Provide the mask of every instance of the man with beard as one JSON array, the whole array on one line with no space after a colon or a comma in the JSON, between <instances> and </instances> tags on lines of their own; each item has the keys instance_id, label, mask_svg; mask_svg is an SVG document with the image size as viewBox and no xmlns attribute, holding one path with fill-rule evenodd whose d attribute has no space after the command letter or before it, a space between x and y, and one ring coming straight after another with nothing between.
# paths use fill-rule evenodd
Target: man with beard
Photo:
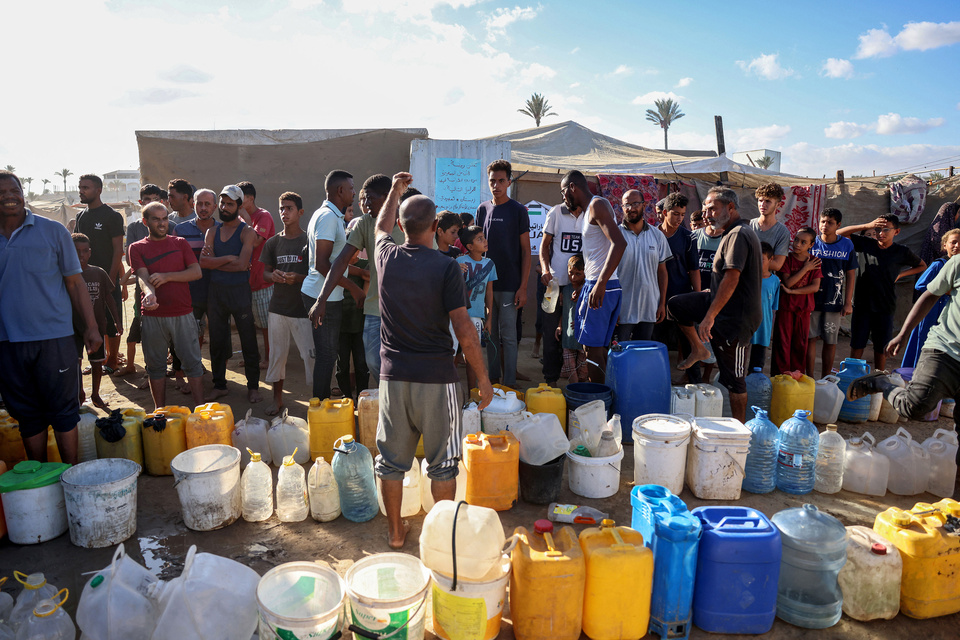
<instances>
[{"instance_id":1,"label":"man with beard","mask_svg":"<svg viewBox=\"0 0 960 640\"><path fill-rule=\"evenodd\" d=\"M121 272L121 260L123 256L123 242L125 230L123 216L111 207L103 203L101 199L103 184L101 178L91 173L80 176L78 187L80 202L88 207L77 216L76 232L85 234L90 240L91 252L90 264L101 268L107 272L110 280L115 286L112 293L118 309L122 308L122 295L119 279ZM106 330L106 361L103 369L110 375L118 367L118 361L120 341L120 328L108 314Z\"/></svg>"},{"instance_id":2,"label":"man with beard","mask_svg":"<svg viewBox=\"0 0 960 640\"><path fill-rule=\"evenodd\" d=\"M217 209L217 197L214 191L207 189L199 189L194 196L196 212L195 218L177 225L173 234L186 240L199 262L207 231L219 227L219 222L213 217ZM203 318L207 315L208 295L212 271L208 269L201 269L202 277L189 283L193 313L198 322L199 327L199 344L203 344Z\"/></svg>"},{"instance_id":3,"label":"man with beard","mask_svg":"<svg viewBox=\"0 0 960 640\"><path fill-rule=\"evenodd\" d=\"M618 277L618 266L626 248L626 242L616 222L613 208L605 198L593 196L583 173L574 170L567 173L561 181L561 193L569 210L579 209L583 211L581 226L585 281L577 299L577 309L574 317L575 337L587 350L588 376L591 382L604 383L607 348L611 342L621 306L621 289Z\"/></svg>"},{"instance_id":4,"label":"man with beard","mask_svg":"<svg viewBox=\"0 0 960 640\"><path fill-rule=\"evenodd\" d=\"M742 422L746 420L746 390L747 352L752 337L762 321L761 294L762 255L759 240L747 221L739 217L737 193L727 187L715 187L710 189L703 205L707 223L722 232L722 238L713 262L709 291L684 294L671 298L668 304L668 313L678 324L692 346L691 355L677 366L683 371L697 362L709 358L710 354L703 343L710 340L720 371L719 382L729 390L732 416ZM700 322L699 331L694 326Z\"/></svg>"},{"instance_id":5,"label":"man with beard","mask_svg":"<svg viewBox=\"0 0 960 640\"><path fill-rule=\"evenodd\" d=\"M226 383L226 363L233 352L229 320L232 315L240 339L248 391L248 402L255 403L262 401L259 391L260 358L252 309L252 301L248 272L257 233L239 218L239 210L243 200L242 190L236 185L227 185L222 189L219 200L219 217L222 224L207 231L200 259L200 267L212 270L208 300L208 316L210 332L210 354L214 386L206 401L213 401L228 394Z\"/></svg>"},{"instance_id":6,"label":"man with beard","mask_svg":"<svg viewBox=\"0 0 960 640\"><path fill-rule=\"evenodd\" d=\"M166 406L165 378L168 344L179 354L195 407L202 403L202 377L203 369L197 333L197 324L192 312L189 282L197 280L202 276L197 259L186 240L182 238L168 235L169 219L165 208L159 203L150 203L143 210L143 220L149 231L148 237L129 246L130 261L143 292L141 304L142 314L142 347L145 364L156 409Z\"/></svg>"},{"instance_id":7,"label":"man with beard","mask_svg":"<svg viewBox=\"0 0 960 640\"><path fill-rule=\"evenodd\" d=\"M665 317L666 296L668 283L667 262L672 260L673 256L664 234L644 221L644 197L638 190L629 190L621 197L625 216L620 228L627 245L618 268L619 279L622 287L622 300L617 331L617 341L640 340L650 340L656 324L662 322Z\"/></svg>"}]
</instances>

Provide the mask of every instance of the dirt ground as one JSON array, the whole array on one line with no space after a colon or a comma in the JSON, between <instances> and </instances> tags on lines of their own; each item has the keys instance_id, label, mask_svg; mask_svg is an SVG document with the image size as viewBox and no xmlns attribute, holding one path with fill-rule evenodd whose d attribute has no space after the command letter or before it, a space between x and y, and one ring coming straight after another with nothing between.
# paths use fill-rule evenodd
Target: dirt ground
<instances>
[{"instance_id":1,"label":"dirt ground","mask_svg":"<svg viewBox=\"0 0 960 640\"><path fill-rule=\"evenodd\" d=\"M129 554L166 580L179 575L189 546L235 559L263 574L280 563L305 560L327 562L343 576L352 563L366 555L387 552L385 518L378 514L372 521L358 525L341 518L323 525L310 519L300 523L280 523L275 516L262 524L239 521L217 532L193 532L184 526L172 477L141 476L138 485L138 524L136 534L124 543ZM51 584L69 588L71 596L65 607L73 617L87 574L108 566L114 549L91 550L74 547L67 534L40 545L22 546L0 541L0 575L10 575L13 570L44 573ZM834 495L810 494L798 497L776 491L765 495L745 494L736 504L753 507L770 516L779 511L811 502L848 525L872 526L876 514L890 506L910 509L917 501L934 502L938 499L927 494L904 498L890 494L880 499L842 491ZM767 637L783 639L814 637L820 638L891 639L906 638L957 639L960 614L925 620L914 620L901 614L891 621L860 623L845 616L832 628L814 633L777 620ZM570 493L565 479L559 501L593 506L609 513L619 524L630 525L631 517L629 494L633 484L633 453L628 447L624 456L620 490L615 496L602 500L589 500ZM112 408L128 406L153 407L148 390L139 390L135 384L143 378L142 361L138 359L138 375L121 378L104 378L102 396ZM305 417L309 393L304 384L302 364L293 348L288 365L285 402L293 415ZM228 362L229 396L221 400L231 405L238 419L248 409L239 352ZM522 525L532 529L534 520L546 517L546 508L521 502L516 507L499 515L507 533ZM523 390L542 381L539 362L530 357L532 338L524 338L520 345L519 369L532 381L519 383ZM869 430L880 440L895 431L893 425L840 423L839 431L845 438ZM942 419L938 422L906 424L915 439L923 441L938 427L953 429L952 420ZM412 527L404 551L419 556L418 540L424 513L410 519ZM189 397L176 392L170 380L167 393L168 404L189 404ZM271 389L260 383L265 402L253 406L254 414L263 417ZM680 496L690 508L712 503L696 499L686 488ZM507 609L499 638L514 638ZM693 627L691 638L724 638ZM848 345L842 340L836 362L848 354ZM432 625L428 619L427 638L433 638ZM84 376L84 383L89 397L90 377ZM16 595L10 581L3 590ZM207 373L204 384L207 390L212 386Z\"/></svg>"}]
</instances>

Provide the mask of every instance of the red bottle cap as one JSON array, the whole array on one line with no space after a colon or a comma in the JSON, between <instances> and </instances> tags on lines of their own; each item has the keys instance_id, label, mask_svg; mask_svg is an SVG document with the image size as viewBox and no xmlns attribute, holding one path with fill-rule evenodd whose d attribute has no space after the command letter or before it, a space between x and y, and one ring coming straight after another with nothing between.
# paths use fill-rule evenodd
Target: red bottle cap
<instances>
[{"instance_id":1,"label":"red bottle cap","mask_svg":"<svg viewBox=\"0 0 960 640\"><path fill-rule=\"evenodd\" d=\"M554 529L552 522L546 519L538 519L534 524L534 528L535 532L539 534L548 533L552 533Z\"/></svg>"},{"instance_id":2,"label":"red bottle cap","mask_svg":"<svg viewBox=\"0 0 960 640\"><path fill-rule=\"evenodd\" d=\"M887 550L886 546L880 543L874 543L871 547L872 553L879 555L887 555Z\"/></svg>"}]
</instances>

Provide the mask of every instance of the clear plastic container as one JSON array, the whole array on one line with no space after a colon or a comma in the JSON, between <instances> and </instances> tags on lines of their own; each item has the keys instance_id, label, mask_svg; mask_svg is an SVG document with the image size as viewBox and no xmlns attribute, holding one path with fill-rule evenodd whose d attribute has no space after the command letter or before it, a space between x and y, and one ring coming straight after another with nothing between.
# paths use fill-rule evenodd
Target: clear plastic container
<instances>
[{"instance_id":1,"label":"clear plastic container","mask_svg":"<svg viewBox=\"0 0 960 640\"><path fill-rule=\"evenodd\" d=\"M756 417L744 425L752 432L750 446L744 469L745 475L742 486L743 490L757 494L767 493L776 488L777 465L780 431L769 419L767 411L758 406L752 406L753 411Z\"/></svg>"},{"instance_id":2,"label":"clear plastic container","mask_svg":"<svg viewBox=\"0 0 960 640\"><path fill-rule=\"evenodd\" d=\"M338 488L331 465L320 455L316 459L307 476L307 485L311 517L318 522L329 522L340 516L341 512L339 493Z\"/></svg>"},{"instance_id":3,"label":"clear plastic container","mask_svg":"<svg viewBox=\"0 0 960 640\"><path fill-rule=\"evenodd\" d=\"M890 462L890 467L887 490L894 494L907 496L919 494L926 491L929 479L929 457L926 451L917 443L913 440L911 434L905 429L900 426L895 434L881 441L877 446L877 451L888 458Z\"/></svg>"},{"instance_id":4,"label":"clear plastic container","mask_svg":"<svg viewBox=\"0 0 960 640\"><path fill-rule=\"evenodd\" d=\"M9 619L10 625L15 632L22 623L30 617L35 607L42 601L52 598L57 594L58 590L54 585L48 584L43 573L35 573L27 575L18 571L13 571L14 578L23 585L23 589L17 598Z\"/></svg>"},{"instance_id":5,"label":"clear plastic container","mask_svg":"<svg viewBox=\"0 0 960 640\"><path fill-rule=\"evenodd\" d=\"M478 581L499 566L506 538L497 512L488 508L443 500L436 503L424 520L420 537L420 558L428 569L453 576L453 552L454 518L456 518L456 551L458 576L464 579Z\"/></svg>"},{"instance_id":6,"label":"clear plastic container","mask_svg":"<svg viewBox=\"0 0 960 640\"><path fill-rule=\"evenodd\" d=\"M365 522L375 517L378 511L377 491L374 476L373 462L369 450L350 436L344 436L335 443L335 453L331 464L339 493L342 515L347 519L354 522Z\"/></svg>"},{"instance_id":7,"label":"clear plastic container","mask_svg":"<svg viewBox=\"0 0 960 640\"><path fill-rule=\"evenodd\" d=\"M271 469L266 463L262 461L260 453L247 449L250 462L244 470L241 477L242 518L250 522L259 522L269 519L273 513L274 504L273 491L273 478Z\"/></svg>"},{"instance_id":8,"label":"clear plastic container","mask_svg":"<svg viewBox=\"0 0 960 640\"><path fill-rule=\"evenodd\" d=\"M885 495L889 478L890 460L876 451L875 446L876 442L874 437L871 433L867 432L859 437L851 437L846 444L844 460L843 489L849 491L868 495L881 496Z\"/></svg>"},{"instance_id":9,"label":"clear plastic container","mask_svg":"<svg viewBox=\"0 0 960 640\"><path fill-rule=\"evenodd\" d=\"M97 414L86 408L82 407L80 413L80 419L78 423L78 458L79 462L84 462L97 459L96 440L95 435Z\"/></svg>"},{"instance_id":10,"label":"clear plastic container","mask_svg":"<svg viewBox=\"0 0 960 640\"><path fill-rule=\"evenodd\" d=\"M941 498L952 497L957 474L957 432L938 429L932 436L923 442L922 446L929 456L930 470L927 491Z\"/></svg>"},{"instance_id":11,"label":"clear plastic container","mask_svg":"<svg viewBox=\"0 0 960 640\"><path fill-rule=\"evenodd\" d=\"M688 390L693 387L696 399L695 417L722 417L723 413L723 398L719 389L710 385L702 384L700 385L687 385Z\"/></svg>"},{"instance_id":12,"label":"clear plastic container","mask_svg":"<svg viewBox=\"0 0 960 640\"><path fill-rule=\"evenodd\" d=\"M260 460L267 465L271 465L274 461L270 447L267 432L270 423L263 419L252 416L252 409L248 409L245 418L237 422L231 434L231 442L241 453L241 468L245 468L250 461L250 455L248 451L254 451L260 453Z\"/></svg>"},{"instance_id":13,"label":"clear plastic container","mask_svg":"<svg viewBox=\"0 0 960 640\"><path fill-rule=\"evenodd\" d=\"M481 433L482 429L481 420L481 413L476 402L471 402L463 409L462 422L462 430L461 439L470 433L477 434Z\"/></svg>"},{"instance_id":14,"label":"clear plastic container","mask_svg":"<svg viewBox=\"0 0 960 640\"><path fill-rule=\"evenodd\" d=\"M772 384L770 378L763 373L761 367L755 367L750 374L746 376L745 380L747 388L747 403L750 408L758 407L762 409L766 412L770 410L772 394Z\"/></svg>"},{"instance_id":15,"label":"clear plastic container","mask_svg":"<svg viewBox=\"0 0 960 640\"><path fill-rule=\"evenodd\" d=\"M70 617L62 607L69 595L68 589L62 589L51 598L39 602L27 618L20 625L15 635L16 640L74 640L76 636L76 628Z\"/></svg>"},{"instance_id":16,"label":"clear plastic container","mask_svg":"<svg viewBox=\"0 0 960 640\"><path fill-rule=\"evenodd\" d=\"M846 561L846 530L841 522L832 516L818 510L814 505L806 504L799 508L793 508L778 512L771 519L781 532L782 550L781 567L778 585L777 616L788 623L805 628L818 629L831 627L839 621L842 613L842 596L837 577Z\"/></svg>"},{"instance_id":17,"label":"clear plastic container","mask_svg":"<svg viewBox=\"0 0 960 640\"><path fill-rule=\"evenodd\" d=\"M519 441L520 450L519 454L521 459L528 464L539 466L551 461L565 454L569 447L569 443L557 416L553 413L527 414L525 418L518 423L510 426L508 430L516 436Z\"/></svg>"},{"instance_id":18,"label":"clear plastic container","mask_svg":"<svg viewBox=\"0 0 960 640\"><path fill-rule=\"evenodd\" d=\"M82 637L100 640L149 640L154 629L159 615L158 603L153 593L160 582L155 575L125 553L124 545L120 544L114 554L111 564L94 575L83 588L76 613L76 622L82 633Z\"/></svg>"},{"instance_id":19,"label":"clear plastic container","mask_svg":"<svg viewBox=\"0 0 960 640\"><path fill-rule=\"evenodd\" d=\"M846 442L837 432L837 424L828 424L825 431L820 436L816 465L814 489L820 493L833 494L841 490L843 483L843 474L845 459Z\"/></svg>"},{"instance_id":20,"label":"clear plastic container","mask_svg":"<svg viewBox=\"0 0 960 640\"><path fill-rule=\"evenodd\" d=\"M422 507L425 512L429 513L436 503L432 494L432 484L428 474L428 469L429 465L428 460L423 459L421 463L420 486L420 502ZM467 475L465 465L461 459L458 466L458 474L456 480L455 502L465 500L466 492Z\"/></svg>"},{"instance_id":21,"label":"clear plastic container","mask_svg":"<svg viewBox=\"0 0 960 640\"><path fill-rule=\"evenodd\" d=\"M309 511L308 497L304 469L295 462L296 449L289 455L284 457L282 465L279 470L276 490L277 504L277 515L281 522L300 522L307 518Z\"/></svg>"},{"instance_id":22,"label":"clear plastic container","mask_svg":"<svg viewBox=\"0 0 960 640\"><path fill-rule=\"evenodd\" d=\"M604 430L601 435L601 439L596 452L595 457L602 458L616 455L620 448L614 436L613 432L609 430Z\"/></svg>"},{"instance_id":23,"label":"clear plastic container","mask_svg":"<svg viewBox=\"0 0 960 640\"><path fill-rule=\"evenodd\" d=\"M15 602L12 596L8 593L0 592L0 622L7 624ZM0 578L0 588L9 579L5 576Z\"/></svg>"},{"instance_id":24,"label":"clear plastic container","mask_svg":"<svg viewBox=\"0 0 960 640\"><path fill-rule=\"evenodd\" d=\"M787 493L796 494L806 494L813 490L815 482L815 472L818 449L819 435L815 425L807 419L811 412L804 410L797 410L791 418L784 421L780 429L780 434L777 471L777 488Z\"/></svg>"},{"instance_id":25,"label":"clear plastic container","mask_svg":"<svg viewBox=\"0 0 960 640\"><path fill-rule=\"evenodd\" d=\"M819 424L829 424L837 421L844 398L844 394L839 387L839 376L829 375L815 382L814 403L812 421Z\"/></svg>"},{"instance_id":26,"label":"clear plastic container","mask_svg":"<svg viewBox=\"0 0 960 640\"><path fill-rule=\"evenodd\" d=\"M405 518L417 515L421 510L420 487L421 482L420 463L415 457L412 462L411 467L404 475L402 483L401 516ZM378 505L381 513L385 516L387 515L383 500L381 479L376 476L376 482L378 498Z\"/></svg>"},{"instance_id":27,"label":"clear plastic container","mask_svg":"<svg viewBox=\"0 0 960 640\"><path fill-rule=\"evenodd\" d=\"M866 621L878 619L893 619L899 611L900 602L902 562L898 549L885 538L868 527L860 526L851 526L847 528L847 562L839 574L838 580L843 596L842 611L855 620Z\"/></svg>"},{"instance_id":28,"label":"clear plastic container","mask_svg":"<svg viewBox=\"0 0 960 640\"><path fill-rule=\"evenodd\" d=\"M306 420L289 415L285 407L278 416L273 419L267 434L273 461L281 461L286 456L297 450L297 455L293 458L297 464L306 464L310 459L310 434Z\"/></svg>"}]
</instances>

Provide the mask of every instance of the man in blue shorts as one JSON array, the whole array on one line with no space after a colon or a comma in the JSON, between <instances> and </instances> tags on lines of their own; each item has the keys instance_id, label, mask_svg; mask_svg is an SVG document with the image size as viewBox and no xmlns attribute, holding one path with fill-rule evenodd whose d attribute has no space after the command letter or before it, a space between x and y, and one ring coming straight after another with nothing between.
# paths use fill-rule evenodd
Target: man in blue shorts
<instances>
[{"instance_id":1,"label":"man in blue shorts","mask_svg":"<svg viewBox=\"0 0 960 640\"><path fill-rule=\"evenodd\" d=\"M581 221L581 238L585 268L585 283L578 296L577 311L574 321L576 339L587 350L588 378L591 382L603 383L605 378L606 356L619 315L622 294L616 271L626 248L626 242L617 224L612 206L606 199L592 196L585 176L576 169L567 173L561 181L561 193L569 210L579 209L585 212Z\"/></svg>"},{"instance_id":2,"label":"man in blue shorts","mask_svg":"<svg viewBox=\"0 0 960 640\"><path fill-rule=\"evenodd\" d=\"M63 225L26 210L21 181L11 171L0 171L0 298L4 302L0 306L0 392L12 417L17 420L27 455L31 460L46 461L47 426L53 426L62 461L77 464L79 408L79 363L70 308L74 309L84 322L83 339L88 352L95 352L102 344L87 287L82 277L79 259L70 234Z\"/></svg>"}]
</instances>

